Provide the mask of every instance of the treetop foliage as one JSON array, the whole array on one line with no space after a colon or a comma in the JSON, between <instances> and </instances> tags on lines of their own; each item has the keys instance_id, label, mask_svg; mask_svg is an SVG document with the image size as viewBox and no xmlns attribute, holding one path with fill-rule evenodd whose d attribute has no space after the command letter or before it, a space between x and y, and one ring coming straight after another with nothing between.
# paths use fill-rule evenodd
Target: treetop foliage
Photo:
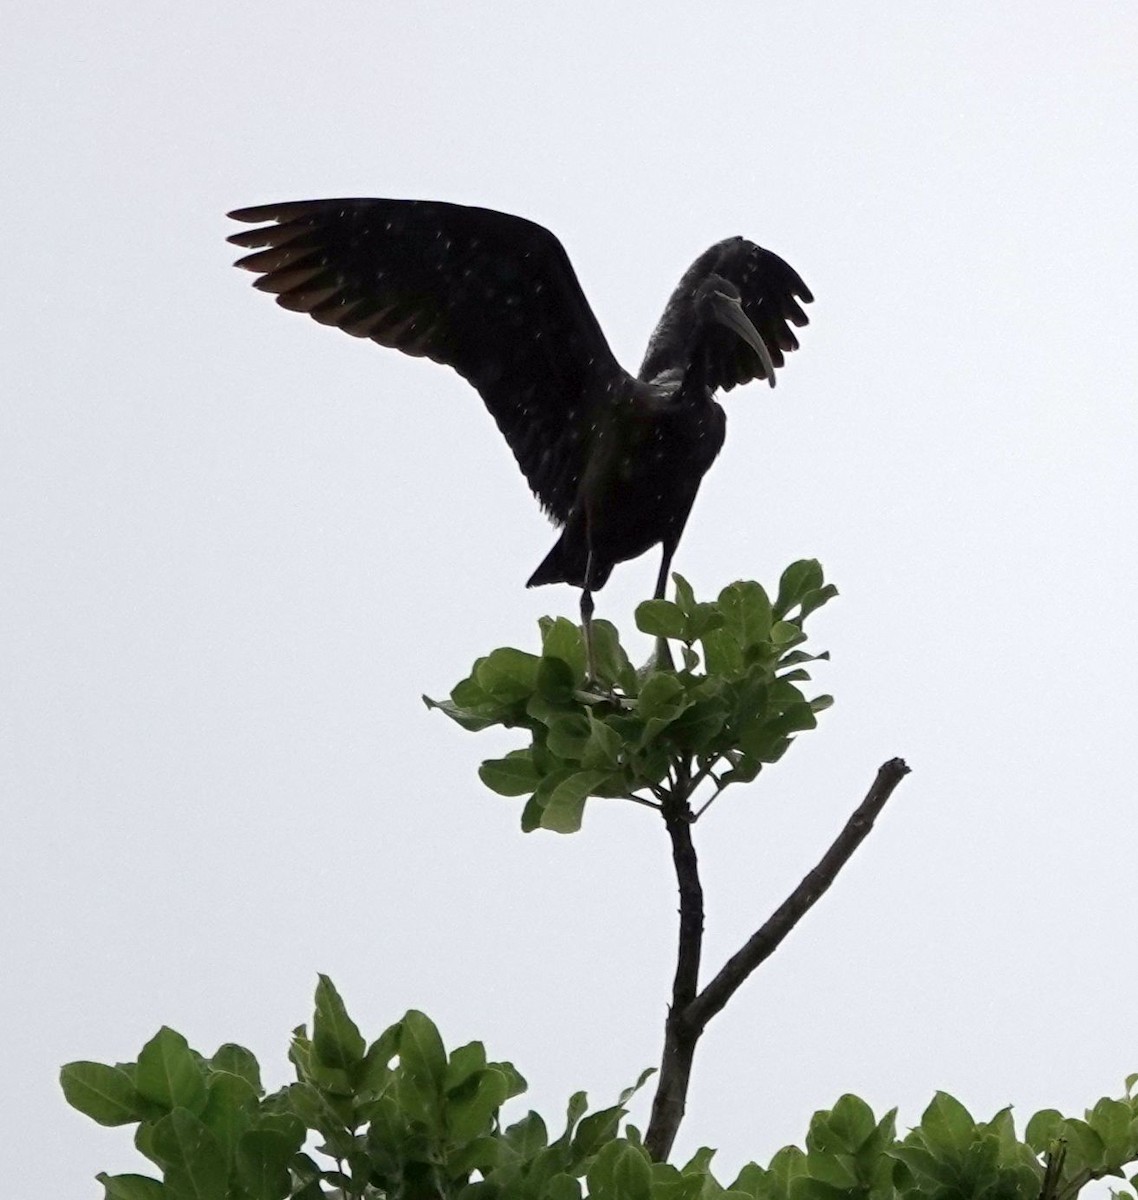
<instances>
[{"instance_id":1,"label":"treetop foliage","mask_svg":"<svg viewBox=\"0 0 1138 1200\"><path fill-rule=\"evenodd\" d=\"M598 680L587 680L581 628L562 618L541 620L541 654L503 647L476 661L471 674L454 687L447 701L424 700L470 731L499 725L528 731L531 745L483 763L479 772L484 785L503 796L528 796L521 818L523 830L547 829L567 834L579 829L588 797L631 799L658 806L682 779L686 797L703 780L717 793L731 784L749 782L784 755L799 732L817 727L817 714L833 704L830 695L806 696L800 685L811 680L805 665L830 656L805 652L804 620L838 593L816 560L801 560L785 569L774 601L758 582L736 582L724 588L714 602L697 602L688 581L674 574L676 600L648 600L637 608L636 621L641 632L681 643L681 669L652 662L640 672L633 667L611 622L593 622Z\"/></svg>"},{"instance_id":2,"label":"treetop foliage","mask_svg":"<svg viewBox=\"0 0 1138 1200\"><path fill-rule=\"evenodd\" d=\"M857 1096L843 1095L831 1109L814 1114L803 1147L784 1147L764 1166L748 1163L730 1183L717 1179L706 1147L681 1166L651 1162L637 1128L627 1122L627 1104L650 1071L608 1107L590 1111L585 1093L575 1093L553 1131L535 1111L506 1122L502 1107L525 1092L526 1082L510 1063L491 1061L478 1041L447 1051L436 1027L425 1014L413 1010L370 1042L363 1037L329 978L320 977L311 1032L303 1025L294 1030L289 1054L297 1081L266 1095L257 1061L247 1049L228 1043L206 1058L169 1027L159 1030L131 1064L70 1063L60 1074L65 1096L74 1107L105 1126L135 1125L135 1145L161 1176L100 1174L106 1200L580 1200L790 1200L1072 1200L1092 1178L1119 1177L1138 1160L1138 1075L1130 1077L1123 1098L1100 1100L1078 1120L1048 1109L1030 1118L1021 1137L1009 1108L979 1122L954 1097L938 1092L915 1128L899 1137L895 1109L879 1117Z\"/></svg>"}]
</instances>

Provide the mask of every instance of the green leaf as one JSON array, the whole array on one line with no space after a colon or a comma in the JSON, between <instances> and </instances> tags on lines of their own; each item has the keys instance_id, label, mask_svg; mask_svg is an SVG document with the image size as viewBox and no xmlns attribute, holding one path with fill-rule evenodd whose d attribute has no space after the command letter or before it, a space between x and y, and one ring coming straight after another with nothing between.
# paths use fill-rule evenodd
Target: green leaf
<instances>
[{"instance_id":1,"label":"green leaf","mask_svg":"<svg viewBox=\"0 0 1138 1200\"><path fill-rule=\"evenodd\" d=\"M830 600L838 595L838 590L834 585L830 584L823 587L814 589L808 592L802 597L800 612L798 619L800 623L811 613L817 610Z\"/></svg>"},{"instance_id":2,"label":"green leaf","mask_svg":"<svg viewBox=\"0 0 1138 1200\"><path fill-rule=\"evenodd\" d=\"M540 657L516 649L508 647L494 650L476 668L474 677L481 688L498 702L510 703L527 698L536 689Z\"/></svg>"},{"instance_id":3,"label":"green leaf","mask_svg":"<svg viewBox=\"0 0 1138 1200\"><path fill-rule=\"evenodd\" d=\"M139 1056L135 1078L136 1088L143 1097L169 1110L179 1106L199 1114L205 1106L207 1093L204 1070L183 1036L165 1025L143 1048Z\"/></svg>"},{"instance_id":4,"label":"green leaf","mask_svg":"<svg viewBox=\"0 0 1138 1200\"><path fill-rule=\"evenodd\" d=\"M636 672L621 645L616 627L608 620L596 619L592 624L595 662L599 680L604 685L618 687L627 695L634 695L637 689L637 679Z\"/></svg>"},{"instance_id":5,"label":"green leaf","mask_svg":"<svg viewBox=\"0 0 1138 1200\"><path fill-rule=\"evenodd\" d=\"M442 712L462 727L471 732L478 732L501 722L498 714L483 716L477 715L471 710L463 708L448 700L436 701L424 694L420 697L428 709L436 709Z\"/></svg>"},{"instance_id":6,"label":"green leaf","mask_svg":"<svg viewBox=\"0 0 1138 1200\"><path fill-rule=\"evenodd\" d=\"M551 1177L545 1185L541 1200L581 1200L581 1186L577 1179L565 1173L559 1173Z\"/></svg>"},{"instance_id":7,"label":"green leaf","mask_svg":"<svg viewBox=\"0 0 1138 1200\"><path fill-rule=\"evenodd\" d=\"M448 1151L446 1155L446 1174L453 1180L477 1171L485 1177L496 1168L510 1160L507 1145L499 1136L489 1135L476 1138Z\"/></svg>"},{"instance_id":8,"label":"green leaf","mask_svg":"<svg viewBox=\"0 0 1138 1200\"><path fill-rule=\"evenodd\" d=\"M770 637L772 614L771 604L765 591L757 582L741 581L732 584L722 590L719 596L718 605L724 619L724 627L740 647L744 648L764 642Z\"/></svg>"},{"instance_id":9,"label":"green leaf","mask_svg":"<svg viewBox=\"0 0 1138 1200\"><path fill-rule=\"evenodd\" d=\"M772 1200L776 1194L769 1181L770 1177L767 1171L757 1164L752 1162L743 1166L733 1183L729 1186L728 1191L738 1193L749 1197L753 1200Z\"/></svg>"},{"instance_id":10,"label":"green leaf","mask_svg":"<svg viewBox=\"0 0 1138 1200\"><path fill-rule=\"evenodd\" d=\"M448 1094L465 1084L470 1078L487 1066L484 1044L476 1040L453 1050L450 1055L442 1087Z\"/></svg>"},{"instance_id":11,"label":"green leaf","mask_svg":"<svg viewBox=\"0 0 1138 1200\"><path fill-rule=\"evenodd\" d=\"M225 1072L216 1072L209 1080L207 1102L201 1116L202 1121L214 1135L228 1164L233 1162L237 1143L250 1124L257 1107L257 1094L247 1078Z\"/></svg>"},{"instance_id":12,"label":"green leaf","mask_svg":"<svg viewBox=\"0 0 1138 1200\"><path fill-rule=\"evenodd\" d=\"M790 742L783 732L775 726L775 722L767 722L756 720L746 724L738 735L739 745L750 759L758 763L773 763L779 760L788 748ZM739 770L742 764L737 764L735 770Z\"/></svg>"},{"instance_id":13,"label":"green leaf","mask_svg":"<svg viewBox=\"0 0 1138 1200\"><path fill-rule=\"evenodd\" d=\"M953 1186L958 1180L958 1170L955 1164L920 1146L909 1144L901 1144L886 1148L885 1154L904 1163L918 1179L927 1179L944 1186Z\"/></svg>"},{"instance_id":14,"label":"green leaf","mask_svg":"<svg viewBox=\"0 0 1138 1200\"><path fill-rule=\"evenodd\" d=\"M808 1149L816 1148L825 1152L845 1152L853 1155L873 1135L878 1125L870 1106L854 1094L844 1094L831 1111L814 1114L807 1140ZM814 1169L811 1161L811 1172L817 1174Z\"/></svg>"},{"instance_id":15,"label":"green leaf","mask_svg":"<svg viewBox=\"0 0 1138 1200\"><path fill-rule=\"evenodd\" d=\"M635 618L636 626L642 632L651 636L678 639L682 638L685 627L685 620L683 612L677 604L663 599L652 599L643 602L636 607Z\"/></svg>"},{"instance_id":16,"label":"green leaf","mask_svg":"<svg viewBox=\"0 0 1138 1200\"><path fill-rule=\"evenodd\" d=\"M346 1129L346 1118L352 1114L343 1111L347 1102L343 1098L326 1095L311 1083L291 1084L286 1091L291 1113L303 1126L322 1133L331 1151L344 1155L351 1149L351 1138Z\"/></svg>"},{"instance_id":17,"label":"green leaf","mask_svg":"<svg viewBox=\"0 0 1138 1200\"><path fill-rule=\"evenodd\" d=\"M674 719L683 708L684 686L676 676L669 672L653 672L643 684L638 698L637 711L640 718L646 721L657 718L667 721Z\"/></svg>"},{"instance_id":18,"label":"green leaf","mask_svg":"<svg viewBox=\"0 0 1138 1200\"><path fill-rule=\"evenodd\" d=\"M819 661L829 661L831 656L829 651L824 651L817 654L811 654L801 650L791 650L781 656L778 663L779 669L794 666L801 663Z\"/></svg>"},{"instance_id":19,"label":"green leaf","mask_svg":"<svg viewBox=\"0 0 1138 1200\"><path fill-rule=\"evenodd\" d=\"M176 1107L153 1126L152 1147L164 1166L166 1193L173 1200L227 1200L228 1166L214 1136L201 1120L184 1108Z\"/></svg>"},{"instance_id":20,"label":"green leaf","mask_svg":"<svg viewBox=\"0 0 1138 1200\"><path fill-rule=\"evenodd\" d=\"M583 638L581 628L562 616L555 619L546 618L539 622L542 630L542 658L559 660L567 664L570 668L574 681L583 681L585 674L585 655Z\"/></svg>"},{"instance_id":21,"label":"green leaf","mask_svg":"<svg viewBox=\"0 0 1138 1200\"><path fill-rule=\"evenodd\" d=\"M721 696L712 696L697 701L683 712L669 727L669 737L684 750L700 751L710 746L722 731L729 715L727 702Z\"/></svg>"},{"instance_id":22,"label":"green leaf","mask_svg":"<svg viewBox=\"0 0 1138 1200\"><path fill-rule=\"evenodd\" d=\"M775 734L782 735L809 730L817 727L817 720L810 704L803 702L797 702L790 705L777 717L767 724L767 729Z\"/></svg>"},{"instance_id":23,"label":"green leaf","mask_svg":"<svg viewBox=\"0 0 1138 1200\"><path fill-rule=\"evenodd\" d=\"M770 627L770 640L777 647L781 648L793 646L806 639L798 625L784 620L778 620Z\"/></svg>"},{"instance_id":24,"label":"green leaf","mask_svg":"<svg viewBox=\"0 0 1138 1200\"><path fill-rule=\"evenodd\" d=\"M385 1030L369 1047L362 1063L353 1073L359 1095L375 1094L382 1090L391 1079L391 1064L397 1053L402 1030L402 1022L397 1022Z\"/></svg>"},{"instance_id":25,"label":"green leaf","mask_svg":"<svg viewBox=\"0 0 1138 1200\"><path fill-rule=\"evenodd\" d=\"M683 635L684 642L689 644L700 640L709 632L724 628L726 624L726 617L716 604L702 603L695 606L686 619Z\"/></svg>"},{"instance_id":26,"label":"green leaf","mask_svg":"<svg viewBox=\"0 0 1138 1200\"><path fill-rule=\"evenodd\" d=\"M941 1153L948 1151L962 1153L969 1147L975 1135L975 1123L970 1113L957 1099L942 1091L938 1091L924 1113L919 1129L930 1148Z\"/></svg>"},{"instance_id":27,"label":"green leaf","mask_svg":"<svg viewBox=\"0 0 1138 1200\"><path fill-rule=\"evenodd\" d=\"M777 598L773 607L775 616L781 619L809 593L823 587L823 571L817 559L798 560L786 568L782 574Z\"/></svg>"},{"instance_id":28,"label":"green leaf","mask_svg":"<svg viewBox=\"0 0 1138 1200\"><path fill-rule=\"evenodd\" d=\"M583 1091L578 1091L572 1095L567 1105L566 1118L566 1127L561 1139L568 1140L574 1135L578 1123L587 1111L588 1107L587 1094Z\"/></svg>"},{"instance_id":29,"label":"green leaf","mask_svg":"<svg viewBox=\"0 0 1138 1200\"><path fill-rule=\"evenodd\" d=\"M651 1200L651 1168L644 1152L635 1146L625 1144L614 1164L612 1176L615 1196L623 1200Z\"/></svg>"},{"instance_id":30,"label":"green leaf","mask_svg":"<svg viewBox=\"0 0 1138 1200\"><path fill-rule=\"evenodd\" d=\"M273 1130L253 1129L243 1135L237 1148L237 1168L239 1180L253 1200L285 1200L291 1193L290 1161L300 1146L283 1134Z\"/></svg>"},{"instance_id":31,"label":"green leaf","mask_svg":"<svg viewBox=\"0 0 1138 1200\"><path fill-rule=\"evenodd\" d=\"M624 1113L624 1109L618 1105L591 1114L582 1120L573 1139L573 1152L576 1157L583 1158L595 1154L604 1146L615 1138L621 1117Z\"/></svg>"},{"instance_id":32,"label":"green leaf","mask_svg":"<svg viewBox=\"0 0 1138 1200\"><path fill-rule=\"evenodd\" d=\"M294 1191L292 1200L326 1200L326 1193L320 1185L321 1171L313 1159L306 1154L299 1154L294 1156L290 1165L299 1189Z\"/></svg>"},{"instance_id":33,"label":"green leaf","mask_svg":"<svg viewBox=\"0 0 1138 1200\"><path fill-rule=\"evenodd\" d=\"M1083 1167L1097 1170L1105 1165L1106 1149L1102 1138L1088 1123L1077 1119L1069 1118L1064 1121L1061 1136L1065 1137L1067 1142L1067 1171L1073 1171Z\"/></svg>"},{"instance_id":34,"label":"green leaf","mask_svg":"<svg viewBox=\"0 0 1138 1200\"><path fill-rule=\"evenodd\" d=\"M316 990L312 1045L316 1060L325 1067L348 1072L364 1059L366 1044L358 1028L349 1016L342 1000L330 977L320 974Z\"/></svg>"},{"instance_id":35,"label":"green leaf","mask_svg":"<svg viewBox=\"0 0 1138 1200\"><path fill-rule=\"evenodd\" d=\"M699 1148L680 1170L681 1175L701 1175L705 1176L709 1174L711 1162L717 1152L713 1149L705 1146Z\"/></svg>"},{"instance_id":36,"label":"green leaf","mask_svg":"<svg viewBox=\"0 0 1138 1200\"><path fill-rule=\"evenodd\" d=\"M590 769L575 772L555 787L545 804L541 817L541 827L558 833L567 834L576 832L581 826L585 801L597 785L609 778L611 772Z\"/></svg>"},{"instance_id":37,"label":"green leaf","mask_svg":"<svg viewBox=\"0 0 1138 1200\"><path fill-rule=\"evenodd\" d=\"M227 1043L220 1047L210 1060L210 1065L213 1070L239 1076L247 1081L258 1096L263 1095L258 1062L254 1055L247 1049L237 1044Z\"/></svg>"},{"instance_id":38,"label":"green leaf","mask_svg":"<svg viewBox=\"0 0 1138 1200\"><path fill-rule=\"evenodd\" d=\"M105 1186L104 1200L163 1200L166 1194L163 1184L156 1179L135 1174L125 1174L110 1176L104 1172L97 1175L96 1179Z\"/></svg>"},{"instance_id":39,"label":"green leaf","mask_svg":"<svg viewBox=\"0 0 1138 1200\"><path fill-rule=\"evenodd\" d=\"M505 1077L492 1067L487 1067L469 1080L462 1090L463 1095L448 1094L446 1113L446 1128L452 1140L461 1144L472 1140L491 1131L496 1114L506 1099L508 1090Z\"/></svg>"},{"instance_id":40,"label":"green leaf","mask_svg":"<svg viewBox=\"0 0 1138 1200\"><path fill-rule=\"evenodd\" d=\"M579 713L555 718L549 723L546 744L548 750L559 758L576 762L582 758L590 735L590 726L587 717Z\"/></svg>"},{"instance_id":41,"label":"green leaf","mask_svg":"<svg viewBox=\"0 0 1138 1200\"><path fill-rule=\"evenodd\" d=\"M425 1014L417 1010L409 1010L403 1018L399 1047L399 1057L402 1071L427 1086L433 1094L440 1095L445 1081L447 1069L447 1058L444 1044L436 1026Z\"/></svg>"},{"instance_id":42,"label":"green leaf","mask_svg":"<svg viewBox=\"0 0 1138 1200\"><path fill-rule=\"evenodd\" d=\"M676 604L685 616L690 615L696 607L696 603L693 590L687 580L677 572L673 572L671 576L676 591Z\"/></svg>"},{"instance_id":43,"label":"green leaf","mask_svg":"<svg viewBox=\"0 0 1138 1200\"><path fill-rule=\"evenodd\" d=\"M144 1121L136 1128L134 1136L134 1144L139 1153L153 1163L160 1167L164 1166L164 1162L154 1149L153 1143L154 1125L148 1121Z\"/></svg>"},{"instance_id":44,"label":"green leaf","mask_svg":"<svg viewBox=\"0 0 1138 1200\"><path fill-rule=\"evenodd\" d=\"M815 1179L836 1188L844 1190L856 1187L859 1181L854 1158L851 1154L811 1150L808 1156L808 1165L811 1176Z\"/></svg>"},{"instance_id":45,"label":"green leaf","mask_svg":"<svg viewBox=\"0 0 1138 1200\"><path fill-rule=\"evenodd\" d=\"M786 1146L777 1152L770 1161L768 1172L775 1186L777 1195L789 1195L791 1181L807 1173L807 1164L806 1155L795 1146Z\"/></svg>"},{"instance_id":46,"label":"green leaf","mask_svg":"<svg viewBox=\"0 0 1138 1200\"><path fill-rule=\"evenodd\" d=\"M1129 1103L1103 1097L1087 1115L1088 1124L1103 1141L1105 1166L1119 1168L1130 1160L1134 1147L1131 1132L1131 1123L1134 1118Z\"/></svg>"},{"instance_id":47,"label":"green leaf","mask_svg":"<svg viewBox=\"0 0 1138 1200\"><path fill-rule=\"evenodd\" d=\"M544 1122L537 1112L530 1111L525 1117L505 1130L504 1137L520 1157L527 1159L532 1158L537 1152L545 1148L548 1143L548 1133Z\"/></svg>"},{"instance_id":48,"label":"green leaf","mask_svg":"<svg viewBox=\"0 0 1138 1200\"><path fill-rule=\"evenodd\" d=\"M588 736L582 752L582 762L586 767L610 771L618 766L624 747L624 741L617 732L601 718L597 717L594 711L590 710L588 717Z\"/></svg>"},{"instance_id":49,"label":"green leaf","mask_svg":"<svg viewBox=\"0 0 1138 1200\"><path fill-rule=\"evenodd\" d=\"M851 1189L844 1185L837 1186L806 1175L802 1175L795 1178L791 1183L789 1193L791 1200L849 1200Z\"/></svg>"},{"instance_id":50,"label":"green leaf","mask_svg":"<svg viewBox=\"0 0 1138 1200\"><path fill-rule=\"evenodd\" d=\"M623 1106L642 1088L649 1078L656 1074L658 1068L652 1067L643 1069L636 1082L632 1086L622 1089L618 1101L619 1105Z\"/></svg>"},{"instance_id":51,"label":"green leaf","mask_svg":"<svg viewBox=\"0 0 1138 1200\"><path fill-rule=\"evenodd\" d=\"M144 1103L127 1073L120 1068L94 1062L78 1061L65 1065L60 1072L60 1083L66 1099L71 1106L104 1126L117 1126L141 1120L144 1115Z\"/></svg>"},{"instance_id":52,"label":"green leaf","mask_svg":"<svg viewBox=\"0 0 1138 1200\"><path fill-rule=\"evenodd\" d=\"M541 817L544 810L544 800L535 793L526 803L521 814L520 825L522 832L527 833L535 831L541 827Z\"/></svg>"},{"instance_id":53,"label":"green leaf","mask_svg":"<svg viewBox=\"0 0 1138 1200\"><path fill-rule=\"evenodd\" d=\"M1044 1154L1062 1134L1063 1116L1057 1109L1046 1109L1038 1112L1031 1117L1027 1124L1025 1132L1025 1142L1038 1154Z\"/></svg>"},{"instance_id":54,"label":"green leaf","mask_svg":"<svg viewBox=\"0 0 1138 1200\"><path fill-rule=\"evenodd\" d=\"M761 771L763 762L749 755L745 754L733 760L734 764L731 769L722 773L719 777L720 784L724 786L736 783L747 783L753 781Z\"/></svg>"},{"instance_id":55,"label":"green leaf","mask_svg":"<svg viewBox=\"0 0 1138 1200\"><path fill-rule=\"evenodd\" d=\"M484 785L497 794L510 797L532 794L541 779L528 749L511 751L505 758L484 760L479 769L479 776Z\"/></svg>"},{"instance_id":56,"label":"green leaf","mask_svg":"<svg viewBox=\"0 0 1138 1200\"><path fill-rule=\"evenodd\" d=\"M557 658L543 656L540 661L537 673L536 690L527 702L527 711L538 697L550 704L568 704L573 702L573 691L583 680L577 675L569 664Z\"/></svg>"},{"instance_id":57,"label":"green leaf","mask_svg":"<svg viewBox=\"0 0 1138 1200\"><path fill-rule=\"evenodd\" d=\"M742 669L743 655L740 645L724 627L704 634L700 639L707 670L709 674L730 676Z\"/></svg>"}]
</instances>

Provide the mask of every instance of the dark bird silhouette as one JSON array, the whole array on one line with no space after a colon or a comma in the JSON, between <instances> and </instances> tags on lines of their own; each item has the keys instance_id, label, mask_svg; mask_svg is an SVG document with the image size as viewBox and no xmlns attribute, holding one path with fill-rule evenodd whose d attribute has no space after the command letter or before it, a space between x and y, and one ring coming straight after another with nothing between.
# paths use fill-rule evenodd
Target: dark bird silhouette
<instances>
[{"instance_id":1,"label":"dark bird silhouette","mask_svg":"<svg viewBox=\"0 0 1138 1200\"><path fill-rule=\"evenodd\" d=\"M559 240L548 230L523 218L485 209L432 201L333 199L264 205L236 210L230 217L262 226L227 239L251 252L235 264L258 274L253 286L276 295L278 304L358 337L451 366L478 390L545 511L563 532L527 585L565 582L579 587L591 672L592 593L603 586L615 565L662 545L655 596L663 597L670 564L701 482L725 441L725 415L713 394L761 378L775 385L775 370L799 344L790 326L808 322L799 302L814 298L797 273L778 256L738 236L709 247L688 269L667 304L635 379L617 364Z\"/></svg>"}]
</instances>

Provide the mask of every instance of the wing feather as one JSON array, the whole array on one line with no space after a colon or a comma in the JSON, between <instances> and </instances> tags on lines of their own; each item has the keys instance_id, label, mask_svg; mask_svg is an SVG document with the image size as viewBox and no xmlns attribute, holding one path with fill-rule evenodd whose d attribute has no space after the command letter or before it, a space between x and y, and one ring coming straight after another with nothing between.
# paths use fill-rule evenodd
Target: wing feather
<instances>
[{"instance_id":1,"label":"wing feather","mask_svg":"<svg viewBox=\"0 0 1138 1200\"><path fill-rule=\"evenodd\" d=\"M626 375L616 362L558 238L536 223L495 211L432 201L337 199L263 205L234 211L231 217L260 227L231 235L229 242L252 251L235 264L259 275L253 286L275 295L277 304L354 335L453 367L479 391L537 496L556 521L568 520L586 458L593 410Z\"/></svg>"}]
</instances>

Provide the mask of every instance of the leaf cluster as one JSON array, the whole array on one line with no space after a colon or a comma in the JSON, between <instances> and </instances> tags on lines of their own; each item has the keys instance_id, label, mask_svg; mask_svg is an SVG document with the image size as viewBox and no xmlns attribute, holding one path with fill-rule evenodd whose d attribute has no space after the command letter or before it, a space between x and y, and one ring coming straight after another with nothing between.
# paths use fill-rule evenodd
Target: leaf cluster
<instances>
[{"instance_id":1,"label":"leaf cluster","mask_svg":"<svg viewBox=\"0 0 1138 1200\"><path fill-rule=\"evenodd\" d=\"M191 1048L179 1033L164 1027L143 1049L136 1063L72 1062L62 1069L61 1082L67 1102L102 1125L136 1125L135 1145L163 1177L100 1174L106 1200L420 1200L540 1200L545 1197L581 1200L580 1182L600 1150L615 1138L632 1088L614 1106L590 1113L584 1092L570 1098L564 1130L551 1141L542 1118L532 1111L510 1127L500 1123L500 1108L527 1087L510 1063L488 1061L482 1043L473 1042L447 1052L437 1029L425 1014L413 1010L367 1044L329 978L320 976L311 1035L303 1025L294 1030L289 1056L298 1080L266 1096L255 1057L241 1046L225 1045L208 1059Z\"/></svg>"},{"instance_id":2,"label":"leaf cluster","mask_svg":"<svg viewBox=\"0 0 1138 1200\"><path fill-rule=\"evenodd\" d=\"M864 1101L850 1094L812 1118L803 1148L786 1146L764 1167L751 1162L725 1187L712 1174L713 1150L703 1148L683 1167L651 1162L636 1128L625 1122L626 1105L649 1071L612 1106L589 1114L584 1092L571 1097L560 1133L552 1138L542 1117L532 1111L510 1125L502 1122L501 1107L525 1090L525 1082L510 1063L488 1061L481 1042L447 1051L433 1022L413 1010L368 1044L329 979L320 977L311 1036L303 1025L294 1031L290 1055L298 1081L266 1096L252 1053L229 1043L206 1059L167 1027L147 1043L134 1064L71 1063L61 1073L64 1095L73 1106L103 1125L136 1125L135 1144L162 1176L100 1174L107 1200L578 1200L743 1200L1073 1200L1090 1180L1124 1176L1138 1164L1138 1074L1128 1078L1124 1098L1100 1100L1078 1120L1047 1109L1032 1116L1021 1139L1007 1107L988 1121L976 1121L958 1099L938 1092L915 1128L898 1138L895 1109L878 1118Z\"/></svg>"},{"instance_id":3,"label":"leaf cluster","mask_svg":"<svg viewBox=\"0 0 1138 1200\"><path fill-rule=\"evenodd\" d=\"M1024 1140L1018 1137L1010 1108L1005 1108L988 1121L978 1123L958 1100L940 1091L923 1113L921 1122L902 1138L896 1136L896 1109L878 1119L864 1101L853 1095L842 1096L832 1109L815 1113L803 1149L791 1145L779 1151L766 1168L749 1163L724 1190L705 1170L713 1152L702 1150L682 1173L706 1172L702 1190L660 1191L658 1196L762 1200L1073 1200L1086 1183L1106 1176L1125 1177L1125 1169L1138 1161L1138 1100L1128 1092L1138 1077L1131 1076L1125 1100L1101 1099L1082 1121L1064 1118L1048 1109L1029 1120ZM658 1200L655 1189L647 1200Z\"/></svg>"},{"instance_id":4,"label":"leaf cluster","mask_svg":"<svg viewBox=\"0 0 1138 1200\"><path fill-rule=\"evenodd\" d=\"M614 627L604 620L592 623L597 679L588 679L582 630L563 618L541 620L541 654L503 647L480 659L445 701L424 700L470 731L497 726L527 730L531 744L481 764L480 777L486 786L502 796L528 796L520 821L525 831L542 828L568 834L579 829L588 797L621 798L659 807L681 793L685 802L705 780L713 796L732 783L748 782L785 753L798 733L816 727L818 714L833 702L827 694L807 698L800 685L810 680L805 664L829 657L804 651L804 619L838 593L816 560L801 560L784 570L774 601L758 582L736 582L723 589L714 602L698 602L686 580L675 574L675 600L650 600L637 607L636 624L643 633L681 643L682 666L655 660L640 672L633 668Z\"/></svg>"}]
</instances>

